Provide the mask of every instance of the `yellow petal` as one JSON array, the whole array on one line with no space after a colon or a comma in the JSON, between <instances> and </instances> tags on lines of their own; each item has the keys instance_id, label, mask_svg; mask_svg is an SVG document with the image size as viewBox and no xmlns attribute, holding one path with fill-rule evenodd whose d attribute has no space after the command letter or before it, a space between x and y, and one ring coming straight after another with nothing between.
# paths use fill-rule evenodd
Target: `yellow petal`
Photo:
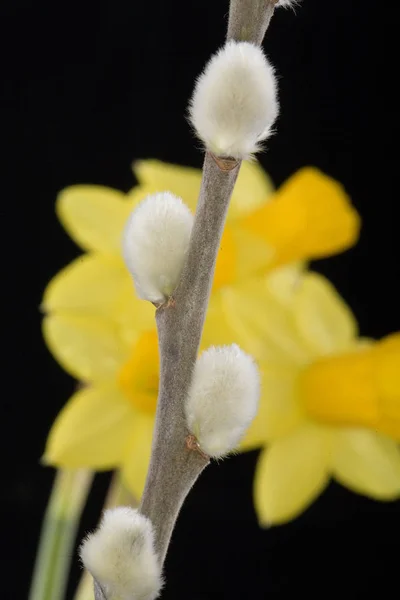
<instances>
[{"instance_id":1,"label":"yellow petal","mask_svg":"<svg viewBox=\"0 0 400 600\"><path fill-rule=\"evenodd\" d=\"M258 413L249 428L241 444L241 448L246 450L258 447L291 433L302 424L304 417L297 396L297 370L293 369L265 366L261 366L261 398Z\"/></svg>"},{"instance_id":2,"label":"yellow petal","mask_svg":"<svg viewBox=\"0 0 400 600\"><path fill-rule=\"evenodd\" d=\"M78 379L86 382L91 381L106 381L115 377L119 368L127 358L129 354L129 346L125 345L118 334L116 325L105 319L80 315L57 314L45 318L43 322L43 333L46 343L53 354L65 370Z\"/></svg>"},{"instance_id":3,"label":"yellow petal","mask_svg":"<svg viewBox=\"0 0 400 600\"><path fill-rule=\"evenodd\" d=\"M270 272L266 278L265 283L267 291L273 295L279 302L289 308L293 305L294 299L303 277L307 274L306 267L307 267L306 263L298 262L299 263L294 263L277 268Z\"/></svg>"},{"instance_id":4,"label":"yellow petal","mask_svg":"<svg viewBox=\"0 0 400 600\"><path fill-rule=\"evenodd\" d=\"M87 254L80 257L58 273L50 282L45 292L41 308L47 312L57 312L85 315L92 317L100 316L110 320L119 325L121 334L130 344L138 332L154 327L154 308L151 303L140 300L136 295L131 277L121 259L115 256L100 254Z\"/></svg>"},{"instance_id":5,"label":"yellow petal","mask_svg":"<svg viewBox=\"0 0 400 600\"><path fill-rule=\"evenodd\" d=\"M127 192L126 199L130 204L132 210L143 200L149 195L156 193L158 189L154 187L145 185L136 185Z\"/></svg>"},{"instance_id":6,"label":"yellow petal","mask_svg":"<svg viewBox=\"0 0 400 600\"><path fill-rule=\"evenodd\" d=\"M56 310L80 311L108 316L114 311L121 297L125 294L133 295L131 278L121 259L117 257L97 254L87 254L81 256L57 273L46 288L41 308L48 312Z\"/></svg>"},{"instance_id":7,"label":"yellow petal","mask_svg":"<svg viewBox=\"0 0 400 600\"><path fill-rule=\"evenodd\" d=\"M335 439L332 469L335 477L340 483L358 493L367 495L380 500L390 500L400 497L400 450L395 442L377 433L364 429L344 429L336 434Z\"/></svg>"},{"instance_id":8,"label":"yellow petal","mask_svg":"<svg viewBox=\"0 0 400 600\"><path fill-rule=\"evenodd\" d=\"M310 354L298 335L292 314L279 300L275 295L269 292L265 278L256 278L222 290L227 318L237 337L237 342L242 346L244 350L252 354L256 359L273 363L296 365L307 363L310 358Z\"/></svg>"},{"instance_id":9,"label":"yellow petal","mask_svg":"<svg viewBox=\"0 0 400 600\"><path fill-rule=\"evenodd\" d=\"M357 333L358 328L357 323L351 311L327 279L315 273L308 273L301 281L297 290L294 303L294 315L297 329L305 344L313 354L318 356L348 350L353 346Z\"/></svg>"},{"instance_id":10,"label":"yellow petal","mask_svg":"<svg viewBox=\"0 0 400 600\"><path fill-rule=\"evenodd\" d=\"M201 345L202 348L207 348L211 345L224 345L234 343L236 338L235 333L226 317L226 308L225 308L223 296L219 290L216 290L211 296L206 316L204 328L202 336Z\"/></svg>"},{"instance_id":11,"label":"yellow petal","mask_svg":"<svg viewBox=\"0 0 400 600\"><path fill-rule=\"evenodd\" d=\"M118 383L119 387L137 410L139 412L145 412L155 416L159 383L159 356L157 331L154 329L145 332L140 335L133 347L130 355L128 359L121 368L118 374Z\"/></svg>"},{"instance_id":12,"label":"yellow petal","mask_svg":"<svg viewBox=\"0 0 400 600\"><path fill-rule=\"evenodd\" d=\"M121 473L122 479L127 488L131 491L135 498L139 500L143 491L150 459L154 422L154 417L147 414L140 414L137 418L131 434L131 439L125 457Z\"/></svg>"},{"instance_id":13,"label":"yellow petal","mask_svg":"<svg viewBox=\"0 0 400 600\"><path fill-rule=\"evenodd\" d=\"M121 235L126 221L132 207L132 202L120 191L105 187L92 185L75 185L62 190L58 196L56 208L59 219L66 230L76 243L86 250L92 250L121 255Z\"/></svg>"},{"instance_id":14,"label":"yellow petal","mask_svg":"<svg viewBox=\"0 0 400 600\"><path fill-rule=\"evenodd\" d=\"M300 277L306 266L304 262L291 263L282 267L274 267L274 249L267 245L263 239L247 231L236 224L231 222L226 225L223 241L229 234L230 244L227 248L221 247L220 254L228 251L232 266L227 269L224 264L223 269L225 277L221 277L219 271L222 265L217 262L216 278L219 284L231 284L253 276L262 276L267 275L271 283L271 289L274 284L273 277L277 272L281 274L279 285L277 282L278 277L276 277L276 288L283 288L283 279L286 279L288 286L296 283L295 279Z\"/></svg>"},{"instance_id":15,"label":"yellow petal","mask_svg":"<svg viewBox=\"0 0 400 600\"><path fill-rule=\"evenodd\" d=\"M138 338L141 333L155 327L155 307L149 302L141 300L135 296L124 296L120 306L119 313L115 316L115 320L118 324L118 329L120 337L124 345L131 348Z\"/></svg>"},{"instance_id":16,"label":"yellow petal","mask_svg":"<svg viewBox=\"0 0 400 600\"><path fill-rule=\"evenodd\" d=\"M135 420L135 412L122 394L112 385L82 389L72 396L57 418L50 432L45 451L44 461L54 466L66 468L73 468L90 467L96 469L109 469L118 466L123 459Z\"/></svg>"},{"instance_id":17,"label":"yellow petal","mask_svg":"<svg viewBox=\"0 0 400 600\"><path fill-rule=\"evenodd\" d=\"M244 161L241 166L238 177L232 196L228 215L228 219L240 219L252 213L267 203L272 196L274 189L272 181L259 163L256 160L252 161Z\"/></svg>"},{"instance_id":18,"label":"yellow petal","mask_svg":"<svg viewBox=\"0 0 400 600\"><path fill-rule=\"evenodd\" d=\"M156 192L169 190L174 194L182 198L186 204L190 207L193 212L195 211L201 184L201 170L163 162L158 160L140 160L133 163L133 171L141 186L146 186Z\"/></svg>"},{"instance_id":19,"label":"yellow petal","mask_svg":"<svg viewBox=\"0 0 400 600\"><path fill-rule=\"evenodd\" d=\"M358 215L341 185L315 168L303 168L291 177L276 193L271 201L252 213L242 224L245 228L264 239L276 252L274 264L279 265L300 260L323 257L345 250L354 244L358 237L360 225Z\"/></svg>"},{"instance_id":20,"label":"yellow petal","mask_svg":"<svg viewBox=\"0 0 400 600\"><path fill-rule=\"evenodd\" d=\"M273 259L273 250L262 239L243 229L238 226L234 223L227 223L225 231L229 231L234 251L234 268L233 277L226 283L232 283L236 281L240 281L251 276L260 275L264 275L268 271ZM217 270L219 265L217 264Z\"/></svg>"},{"instance_id":21,"label":"yellow petal","mask_svg":"<svg viewBox=\"0 0 400 600\"><path fill-rule=\"evenodd\" d=\"M326 486L329 480L328 468L330 437L324 430L310 425L305 425L290 435L273 443L270 448L262 452L257 466L255 480L255 507L260 523L265 526L287 522L299 515L316 499Z\"/></svg>"}]
</instances>

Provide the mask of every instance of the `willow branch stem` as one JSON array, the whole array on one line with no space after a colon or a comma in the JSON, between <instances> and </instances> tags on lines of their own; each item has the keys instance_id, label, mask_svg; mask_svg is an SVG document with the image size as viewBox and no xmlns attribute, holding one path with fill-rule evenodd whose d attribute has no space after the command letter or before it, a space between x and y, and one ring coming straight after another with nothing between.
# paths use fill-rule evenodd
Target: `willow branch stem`
<instances>
[{"instance_id":1,"label":"willow branch stem","mask_svg":"<svg viewBox=\"0 0 400 600\"><path fill-rule=\"evenodd\" d=\"M242 41L246 41L261 45L273 14L277 0L230 0L230 6L227 37L228 40Z\"/></svg>"},{"instance_id":2,"label":"willow branch stem","mask_svg":"<svg viewBox=\"0 0 400 600\"><path fill-rule=\"evenodd\" d=\"M180 509L190 489L208 462L204 454L189 448L186 442L189 434L185 421L184 406L198 352L213 279L216 260L231 196L241 164L230 159L220 159L207 152L204 161L201 187L188 254L179 284L171 300L156 311L160 356L160 386L151 459L140 511L152 521L155 531L156 550L163 564L172 532ZM244 40L261 44L275 7L275 0L231 0L227 39Z\"/></svg>"},{"instance_id":3,"label":"willow branch stem","mask_svg":"<svg viewBox=\"0 0 400 600\"><path fill-rule=\"evenodd\" d=\"M172 300L159 308L156 313L160 355L160 386L151 461L140 509L143 514L151 519L155 530L156 549L163 563L175 522L185 497L201 472L208 463L207 457L188 447L186 440L189 434L185 420L184 407L200 343L213 277L216 260L230 199L239 170L239 164L235 163L230 171L221 169L211 154L207 153L205 157L201 189L188 254L181 278Z\"/></svg>"},{"instance_id":4,"label":"willow branch stem","mask_svg":"<svg viewBox=\"0 0 400 600\"><path fill-rule=\"evenodd\" d=\"M229 158L215 157L207 151L204 162L201 188L188 253L179 284L170 300L156 310L160 357L160 382L151 458L144 491L139 509L141 513L150 519L154 527L156 548L161 566L164 561L174 526L181 507L188 493L202 471L208 464L208 457L187 441L191 437L186 424L184 408L201 339L214 273L216 260L231 196L240 168L240 163ZM227 40L246 41L261 44L275 8L276 0L231 0ZM95 581L95 600L107 600L99 585Z\"/></svg>"}]
</instances>

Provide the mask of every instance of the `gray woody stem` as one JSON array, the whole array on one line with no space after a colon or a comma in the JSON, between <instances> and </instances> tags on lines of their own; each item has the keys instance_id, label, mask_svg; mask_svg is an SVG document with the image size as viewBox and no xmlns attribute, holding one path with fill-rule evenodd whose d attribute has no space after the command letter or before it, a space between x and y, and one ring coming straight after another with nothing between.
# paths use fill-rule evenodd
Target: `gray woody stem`
<instances>
[{"instance_id":1,"label":"gray woody stem","mask_svg":"<svg viewBox=\"0 0 400 600\"><path fill-rule=\"evenodd\" d=\"M156 315L161 365L160 386L151 460L140 511L152 521L155 531L156 549L163 564L173 528L180 509L190 489L208 462L207 457L188 447L186 442L189 432L185 423L184 406L199 348L214 272L215 264L231 195L241 165L230 159L217 159L207 152L204 161L202 183L188 255L179 284L171 301L158 308ZM261 43L276 3L268 0L231 0L228 34L228 39L241 39L241 34L246 28L248 42Z\"/></svg>"},{"instance_id":2,"label":"gray woody stem","mask_svg":"<svg viewBox=\"0 0 400 600\"><path fill-rule=\"evenodd\" d=\"M170 301L157 309L156 314L160 355L160 384L151 460L140 508L141 513L151 519L155 533L155 542L161 565L164 561L173 529L180 509L190 489L209 462L208 458L192 444L187 443L190 439L185 419L184 406L199 348L214 272L215 265L230 199L241 164L231 159L216 158L208 152L205 156L200 194L188 254L179 285ZM231 0L227 38L239 41L249 41L257 44L261 43L274 10L275 0ZM107 600L99 585L95 581L95 600Z\"/></svg>"},{"instance_id":3,"label":"gray woody stem","mask_svg":"<svg viewBox=\"0 0 400 600\"><path fill-rule=\"evenodd\" d=\"M232 39L238 41L246 41L261 45L270 21L274 11L275 5L278 0L230 0L230 6L228 28L227 39Z\"/></svg>"},{"instance_id":4,"label":"gray woody stem","mask_svg":"<svg viewBox=\"0 0 400 600\"><path fill-rule=\"evenodd\" d=\"M152 521L155 531L157 553L163 562L178 513L187 494L201 472L208 463L208 458L196 450L187 447L186 440L189 434L185 420L184 405L199 347L214 271L215 264L231 195L239 170L239 165L231 162L232 170L222 171L211 154L206 153L200 195L187 258L180 281L171 301L159 308L156 314L161 364L160 387L151 461L140 510Z\"/></svg>"}]
</instances>

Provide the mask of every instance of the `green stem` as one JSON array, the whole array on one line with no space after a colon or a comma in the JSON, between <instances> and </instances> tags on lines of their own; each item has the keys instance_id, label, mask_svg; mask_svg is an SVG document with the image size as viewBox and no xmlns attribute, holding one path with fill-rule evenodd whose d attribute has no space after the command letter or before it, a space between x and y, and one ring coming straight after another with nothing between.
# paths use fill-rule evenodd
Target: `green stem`
<instances>
[{"instance_id":1,"label":"green stem","mask_svg":"<svg viewBox=\"0 0 400 600\"><path fill-rule=\"evenodd\" d=\"M56 475L42 526L38 552L35 565L30 593L29 600L63 600L65 594L76 534L80 519L93 479L93 472L86 470L59 470Z\"/></svg>"},{"instance_id":2,"label":"green stem","mask_svg":"<svg viewBox=\"0 0 400 600\"><path fill-rule=\"evenodd\" d=\"M107 509L123 505L137 506L137 502L123 484L118 471L116 471L113 476L104 505L104 509ZM86 571L85 571L82 576L74 596L74 600L94 600L93 581L92 576Z\"/></svg>"}]
</instances>

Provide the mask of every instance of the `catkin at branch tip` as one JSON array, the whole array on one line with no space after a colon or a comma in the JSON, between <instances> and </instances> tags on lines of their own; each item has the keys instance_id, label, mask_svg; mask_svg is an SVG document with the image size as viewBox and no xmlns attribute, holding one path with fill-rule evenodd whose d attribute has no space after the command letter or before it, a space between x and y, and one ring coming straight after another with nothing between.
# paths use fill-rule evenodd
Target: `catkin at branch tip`
<instances>
[{"instance_id":1,"label":"catkin at branch tip","mask_svg":"<svg viewBox=\"0 0 400 600\"><path fill-rule=\"evenodd\" d=\"M248 42L229 41L212 57L197 80L189 108L190 120L198 136L204 143L207 149L217 155L242 159L248 158L251 154L260 149L260 143L271 135L273 125L279 111L277 96L277 86L273 68L259 46Z\"/></svg>"}]
</instances>

